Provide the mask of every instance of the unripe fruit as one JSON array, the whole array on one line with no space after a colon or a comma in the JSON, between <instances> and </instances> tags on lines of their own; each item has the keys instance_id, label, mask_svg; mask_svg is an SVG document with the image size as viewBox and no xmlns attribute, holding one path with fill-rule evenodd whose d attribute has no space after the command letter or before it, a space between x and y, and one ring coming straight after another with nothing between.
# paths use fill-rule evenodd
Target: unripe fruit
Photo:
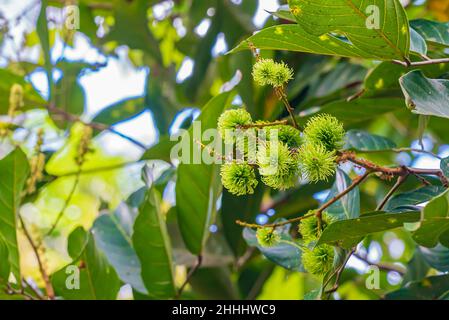
<instances>
[{"instance_id":1,"label":"unripe fruit","mask_svg":"<svg viewBox=\"0 0 449 320\"><path fill-rule=\"evenodd\" d=\"M312 249L307 249L303 252L302 257L302 262L305 270L310 273L314 275L321 276L326 274L332 269L335 255L333 246L328 245L324 244L316 247Z\"/></svg>"},{"instance_id":2,"label":"unripe fruit","mask_svg":"<svg viewBox=\"0 0 449 320\"><path fill-rule=\"evenodd\" d=\"M220 134L225 141L225 142L232 143L236 140L234 136L228 137L226 135L227 130L236 130L243 126L252 125L252 120L251 115L244 109L231 109L233 110L228 110L223 113L218 120L218 124L217 128Z\"/></svg>"},{"instance_id":3,"label":"unripe fruit","mask_svg":"<svg viewBox=\"0 0 449 320\"><path fill-rule=\"evenodd\" d=\"M304 131L304 135L305 143L314 145L318 144L322 144L327 151L332 151L340 149L344 144L345 135L345 131L342 124L334 117L327 114L323 114L314 117L309 120Z\"/></svg>"},{"instance_id":4,"label":"unripe fruit","mask_svg":"<svg viewBox=\"0 0 449 320\"><path fill-rule=\"evenodd\" d=\"M335 218L327 213L323 211L321 218L321 231L319 228L318 218L315 216L306 219L302 219L298 227L300 233L305 243L308 244L312 242L317 240L321 232L325 230L328 225L334 222ZM311 210L308 214L311 214L315 213L315 210Z\"/></svg>"},{"instance_id":5,"label":"unripe fruit","mask_svg":"<svg viewBox=\"0 0 449 320\"><path fill-rule=\"evenodd\" d=\"M284 86L289 81L293 78L293 70L287 66L284 62L279 63L275 62L271 59L261 59L256 62L253 68L253 77L256 83L262 86L270 85L276 88Z\"/></svg>"},{"instance_id":6,"label":"unripe fruit","mask_svg":"<svg viewBox=\"0 0 449 320\"><path fill-rule=\"evenodd\" d=\"M262 177L262 181L269 187L280 190L284 190L293 187L299 179L300 173L298 154L295 152L290 150L285 144L280 142L276 143L263 143L259 145L259 149L257 155L257 160L259 167L259 172Z\"/></svg>"},{"instance_id":7,"label":"unripe fruit","mask_svg":"<svg viewBox=\"0 0 449 320\"><path fill-rule=\"evenodd\" d=\"M233 162L222 165L221 170L222 185L231 193L239 196L249 194L253 194L255 189L258 184L254 168L250 165L246 163L239 163Z\"/></svg>"},{"instance_id":8,"label":"unripe fruit","mask_svg":"<svg viewBox=\"0 0 449 320\"><path fill-rule=\"evenodd\" d=\"M300 148L299 154L301 166L303 173L307 179L311 182L327 181L335 172L336 168L336 160L335 151L329 151L321 144L316 144L306 143Z\"/></svg>"},{"instance_id":9,"label":"unripe fruit","mask_svg":"<svg viewBox=\"0 0 449 320\"><path fill-rule=\"evenodd\" d=\"M271 247L275 246L280 243L281 238L279 232L272 228L259 228L256 233L256 237L260 246L265 247Z\"/></svg>"}]
</instances>

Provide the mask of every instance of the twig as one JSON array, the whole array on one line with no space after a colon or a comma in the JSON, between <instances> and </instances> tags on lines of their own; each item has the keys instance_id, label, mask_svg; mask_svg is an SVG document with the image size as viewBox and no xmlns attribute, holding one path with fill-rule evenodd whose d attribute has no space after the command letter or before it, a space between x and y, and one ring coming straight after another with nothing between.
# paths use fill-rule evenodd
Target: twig
<instances>
[{"instance_id":1,"label":"twig","mask_svg":"<svg viewBox=\"0 0 449 320\"><path fill-rule=\"evenodd\" d=\"M28 293L22 288L23 289L16 289L12 287L9 283L6 283L5 293L9 295L15 295L22 296L29 300L40 300L40 299L35 297Z\"/></svg>"},{"instance_id":2,"label":"twig","mask_svg":"<svg viewBox=\"0 0 449 320\"><path fill-rule=\"evenodd\" d=\"M381 202L376 209L376 211L381 211L384 207L388 201L400 187L407 179L409 175L407 174L405 175L403 175L399 176L395 184L387 194Z\"/></svg>"},{"instance_id":3,"label":"twig","mask_svg":"<svg viewBox=\"0 0 449 320\"><path fill-rule=\"evenodd\" d=\"M342 198L354 189L364 181L372 172L368 170L361 176L360 176L353 180L352 184L345 190L328 201L321 206L321 207L316 211L321 213L324 211L333 204Z\"/></svg>"},{"instance_id":4,"label":"twig","mask_svg":"<svg viewBox=\"0 0 449 320\"><path fill-rule=\"evenodd\" d=\"M195 266L190 270L184 282L181 286L175 298L178 299L180 298L186 286L191 279L192 277L199 268L201 267L203 259L202 255L198 255L197 258L197 262Z\"/></svg>"},{"instance_id":5,"label":"twig","mask_svg":"<svg viewBox=\"0 0 449 320\"><path fill-rule=\"evenodd\" d=\"M412 148L391 148L393 149L377 150L370 150L358 151L358 153L365 154L376 153L395 152L393 153L412 152L426 154L441 160L443 158L438 155L430 151L420 149Z\"/></svg>"},{"instance_id":6,"label":"twig","mask_svg":"<svg viewBox=\"0 0 449 320\"><path fill-rule=\"evenodd\" d=\"M266 228L275 228L286 225L306 219L315 216L315 212L312 212L312 213L302 216L294 218L284 221L278 223L268 224L263 225L247 223L239 220L236 220L236 224L240 225L241 226L255 229Z\"/></svg>"},{"instance_id":7,"label":"twig","mask_svg":"<svg viewBox=\"0 0 449 320\"><path fill-rule=\"evenodd\" d=\"M38 249L33 240L31 236L31 235L27 229L22 217L19 214L19 220L21 224L21 226L28 241L31 246L36 258L39 268L41 274L44 282L45 284L46 292L49 299L54 300L55 296L54 290L49 277L45 269L39 254Z\"/></svg>"},{"instance_id":8,"label":"twig","mask_svg":"<svg viewBox=\"0 0 449 320\"><path fill-rule=\"evenodd\" d=\"M354 256L355 257L360 260L368 264L369 265L375 266L379 268L381 270L389 272L392 271L392 272L396 272L403 276L406 272L407 271L398 266L391 264L380 263L376 263L370 262L367 258L362 256L358 253L355 253Z\"/></svg>"},{"instance_id":9,"label":"twig","mask_svg":"<svg viewBox=\"0 0 449 320\"><path fill-rule=\"evenodd\" d=\"M437 64L442 64L449 63L449 58L445 58L441 59L433 59L415 62L402 61L398 60L393 60L392 63L396 64L401 65L408 68L410 67L421 66Z\"/></svg>"},{"instance_id":10,"label":"twig","mask_svg":"<svg viewBox=\"0 0 449 320\"><path fill-rule=\"evenodd\" d=\"M356 248L353 248L348 254L345 259L341 266L337 269L336 274L336 278L333 287L330 289L325 291L325 293L330 294L338 290L339 286L340 279L343 272L349 260L356 250ZM333 274L329 279L329 281L323 286L324 290L330 280L333 278Z\"/></svg>"},{"instance_id":11,"label":"twig","mask_svg":"<svg viewBox=\"0 0 449 320\"><path fill-rule=\"evenodd\" d=\"M44 105L50 114L51 113L56 114L62 117L62 119L68 122L79 122L85 125L90 127L95 130L102 131L108 131L127 140L145 151L147 148L146 146L133 138L115 130L113 127L100 123L91 122L87 122L83 121L80 117L69 113L57 107L50 103L51 104Z\"/></svg>"},{"instance_id":12,"label":"twig","mask_svg":"<svg viewBox=\"0 0 449 320\"><path fill-rule=\"evenodd\" d=\"M81 168L80 168L75 178L75 180L71 190L70 190L69 194L66 199L63 206L59 212L56 219L52 225L50 229L45 235L46 236L50 236L56 228L59 222L63 216L71 201L78 185L79 183L81 172Z\"/></svg>"},{"instance_id":13,"label":"twig","mask_svg":"<svg viewBox=\"0 0 449 320\"><path fill-rule=\"evenodd\" d=\"M283 87L278 87L274 89L278 97L283 103L290 116L292 123L295 128L299 129L299 126L297 122L296 118L294 114L294 110L290 103Z\"/></svg>"}]
</instances>

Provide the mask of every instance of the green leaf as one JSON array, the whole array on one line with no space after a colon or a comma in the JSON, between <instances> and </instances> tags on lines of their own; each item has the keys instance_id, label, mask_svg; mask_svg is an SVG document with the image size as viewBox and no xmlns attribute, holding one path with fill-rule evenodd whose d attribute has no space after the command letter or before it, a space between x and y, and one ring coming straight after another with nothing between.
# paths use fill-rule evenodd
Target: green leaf
<instances>
[{"instance_id":1,"label":"green leaf","mask_svg":"<svg viewBox=\"0 0 449 320\"><path fill-rule=\"evenodd\" d=\"M449 249L441 245L438 245L434 248L428 248L422 247L419 249L425 261L433 268L439 271L444 272L449 272Z\"/></svg>"},{"instance_id":2,"label":"green leaf","mask_svg":"<svg viewBox=\"0 0 449 320\"><path fill-rule=\"evenodd\" d=\"M357 244L367 235L400 227L405 223L416 222L419 220L420 212L395 213L373 212L354 219L337 221L329 225L323 232L317 244L330 243L335 243L345 248L351 248Z\"/></svg>"},{"instance_id":3,"label":"green leaf","mask_svg":"<svg viewBox=\"0 0 449 320\"><path fill-rule=\"evenodd\" d=\"M149 22L147 19L147 11L150 5L150 2L145 0L128 1L124 0L118 0L114 2L115 23L111 31L106 36L104 40L107 41L116 41L122 44L126 44L129 48L134 49L142 50L147 53L161 65L162 65L162 58L158 42L157 41L149 29ZM139 33L135 31L139 29Z\"/></svg>"},{"instance_id":4,"label":"green leaf","mask_svg":"<svg viewBox=\"0 0 449 320\"><path fill-rule=\"evenodd\" d=\"M449 157L448 157L441 160L440 167L444 175L448 178L449 178Z\"/></svg>"},{"instance_id":5,"label":"green leaf","mask_svg":"<svg viewBox=\"0 0 449 320\"><path fill-rule=\"evenodd\" d=\"M360 213L360 191L358 187L356 187L350 192L328 208L326 211L333 216L337 217L338 220L353 219L359 217ZM352 184L352 181L348 175L342 170L338 169L336 175L336 179L334 184L328 196L325 201L328 201L344 191Z\"/></svg>"},{"instance_id":6,"label":"green leaf","mask_svg":"<svg viewBox=\"0 0 449 320\"><path fill-rule=\"evenodd\" d=\"M304 123L311 117L319 113L325 113L330 114L336 117L346 125L349 125L360 122L370 120L383 114L395 111L405 107L404 100L400 98L360 98L349 102L347 101L338 101L327 104L320 108L320 110L316 113L303 118L298 118L300 123Z\"/></svg>"},{"instance_id":7,"label":"green leaf","mask_svg":"<svg viewBox=\"0 0 449 320\"><path fill-rule=\"evenodd\" d=\"M97 246L105 255L110 263L114 268L122 281L131 285L136 290L144 294L148 293L143 283L141 275L141 267L139 259L132 245L132 227L134 222L134 218L130 208L125 204L121 204L113 214L106 214L97 218L93 226L93 233Z\"/></svg>"},{"instance_id":8,"label":"green leaf","mask_svg":"<svg viewBox=\"0 0 449 320\"><path fill-rule=\"evenodd\" d=\"M349 130L346 135L346 143L344 147L346 149L350 149L358 151L379 151L388 150L396 148L396 144L389 139L381 136L371 134L365 131L359 130Z\"/></svg>"},{"instance_id":9,"label":"green leaf","mask_svg":"<svg viewBox=\"0 0 449 320\"><path fill-rule=\"evenodd\" d=\"M57 107L68 113L79 116L84 112L86 97L84 89L78 81L78 76L84 65L77 65L79 64L72 65L66 62L60 63L60 66L63 71L63 76L54 86L54 102ZM53 119L59 128L65 129L69 123L64 119L59 118L58 115L52 115Z\"/></svg>"},{"instance_id":10,"label":"green leaf","mask_svg":"<svg viewBox=\"0 0 449 320\"><path fill-rule=\"evenodd\" d=\"M429 79L420 70L416 70L412 71L400 78L401 87L406 98L407 105L412 112L417 114L449 118L449 108L446 103L449 99L449 80L439 79Z\"/></svg>"},{"instance_id":11,"label":"green leaf","mask_svg":"<svg viewBox=\"0 0 449 320\"><path fill-rule=\"evenodd\" d=\"M199 295L198 299L213 300L234 300L239 299L239 293L232 280L232 274L228 267L219 267L217 268L201 268L195 272L189 282L193 289L195 294Z\"/></svg>"},{"instance_id":12,"label":"green leaf","mask_svg":"<svg viewBox=\"0 0 449 320\"><path fill-rule=\"evenodd\" d=\"M115 271L109 263L103 253L97 249L93 235L85 231L82 227L79 227L70 234L68 241L68 251L73 261L71 264L63 268L52 275L51 279L56 295L69 300L111 300L116 299L120 286L120 280ZM76 286L77 278L76 276L79 271L79 286Z\"/></svg>"},{"instance_id":13,"label":"green leaf","mask_svg":"<svg viewBox=\"0 0 449 320\"><path fill-rule=\"evenodd\" d=\"M449 32L448 34L449 23L445 23L433 21L422 19L417 19L415 20L411 20L410 23L411 27L423 37L429 44L442 46L447 48L449 45Z\"/></svg>"},{"instance_id":14,"label":"green leaf","mask_svg":"<svg viewBox=\"0 0 449 320\"><path fill-rule=\"evenodd\" d=\"M197 164L187 164L183 163L178 166L178 171L176 187L176 201L178 213L178 221L181 233L187 247L192 253L196 255L200 254L208 237L210 224L213 222L216 214L216 203L221 192L222 188L219 173L219 169L218 165ZM233 95L228 92L219 95L214 98L203 108L198 120L201 124L201 128L202 132L211 128L215 128L219 117L226 108L229 107ZM193 136L193 130L190 129L184 139L188 139L190 144L189 150L201 154L202 150L195 141Z\"/></svg>"},{"instance_id":15,"label":"green leaf","mask_svg":"<svg viewBox=\"0 0 449 320\"><path fill-rule=\"evenodd\" d=\"M393 292L386 295L386 300L433 300L438 299L446 293L449 289L449 275L443 275L439 276L433 276L422 279L424 280L409 283L405 287Z\"/></svg>"},{"instance_id":16,"label":"green leaf","mask_svg":"<svg viewBox=\"0 0 449 320\"><path fill-rule=\"evenodd\" d=\"M36 92L32 85L26 82L22 77L4 69L0 69L0 77L3 81L0 81L0 114L4 115L8 113L9 105L9 99L11 86L15 84L19 84L23 87L24 93L24 105L22 109L20 109L24 111L40 107L45 104L45 100Z\"/></svg>"},{"instance_id":17,"label":"green leaf","mask_svg":"<svg viewBox=\"0 0 449 320\"><path fill-rule=\"evenodd\" d=\"M392 197L387 203L383 209L388 212L402 211L407 207L414 211L414 206L427 202L445 191L445 188L441 186L426 186L421 188L407 192L398 194Z\"/></svg>"},{"instance_id":18,"label":"green leaf","mask_svg":"<svg viewBox=\"0 0 449 320\"><path fill-rule=\"evenodd\" d=\"M168 136L162 136L157 144L147 150L146 151L142 156L141 160L153 160L157 159L159 160L163 160L169 163L171 162L171 151L174 146L179 142L175 141L171 141L170 137Z\"/></svg>"},{"instance_id":19,"label":"green leaf","mask_svg":"<svg viewBox=\"0 0 449 320\"><path fill-rule=\"evenodd\" d=\"M156 299L166 299L173 298L176 293L174 281L174 273L170 240L167 232L167 228L165 220L160 208L160 201L159 196L153 188L147 191L144 202L139 209L139 214L136 219L134 225L134 232L132 236L133 245L141 264L141 275L149 297Z\"/></svg>"},{"instance_id":20,"label":"green leaf","mask_svg":"<svg viewBox=\"0 0 449 320\"><path fill-rule=\"evenodd\" d=\"M265 189L263 185L259 184L253 195L242 196L238 197L231 194L225 190L223 193L222 202L221 219L223 224L223 228L226 239L234 253L236 257L243 254L246 245L242 236L241 227L235 223L236 220L245 221L253 221L256 215L260 213L260 207Z\"/></svg>"},{"instance_id":21,"label":"green leaf","mask_svg":"<svg viewBox=\"0 0 449 320\"><path fill-rule=\"evenodd\" d=\"M277 228L278 233L280 231L282 242L276 246L270 247L264 247L260 246L256 237L256 231L246 227L243 231L243 236L245 240L249 246L257 247L260 251L266 258L274 263L279 265L287 269L297 271L303 271L301 259L302 251L297 247L299 246L291 236L289 233L290 225L288 225L281 228Z\"/></svg>"},{"instance_id":22,"label":"green leaf","mask_svg":"<svg viewBox=\"0 0 449 320\"><path fill-rule=\"evenodd\" d=\"M0 261L2 261L0 264L0 286L2 282L7 282L9 278L10 270L10 264L8 260L9 255L7 243L4 241L2 236L0 234ZM0 289L1 291L1 286Z\"/></svg>"},{"instance_id":23,"label":"green leaf","mask_svg":"<svg viewBox=\"0 0 449 320\"><path fill-rule=\"evenodd\" d=\"M330 6L329 0L316 0L312 2L300 0L289 0L288 4L299 25L310 34L317 36L328 35L333 32L337 32L347 37L350 43L363 52L364 57L375 58L381 60L399 59L404 60L408 57L410 41L409 23L404 9L399 0L386 0L373 3L361 0L334 0ZM379 16L374 15L374 9L379 11ZM323 41L321 43L330 47L330 43ZM378 22L372 21L378 19Z\"/></svg>"},{"instance_id":24,"label":"green leaf","mask_svg":"<svg viewBox=\"0 0 449 320\"><path fill-rule=\"evenodd\" d=\"M334 56L366 58L376 58L370 54L369 56L348 42L340 39L332 35L327 35L321 38L311 34L304 30L300 25L281 25L267 28L260 31L243 42L229 53L233 53L250 48L250 42L259 49L276 50L283 50L318 54Z\"/></svg>"},{"instance_id":25,"label":"green leaf","mask_svg":"<svg viewBox=\"0 0 449 320\"><path fill-rule=\"evenodd\" d=\"M439 242L449 248L449 189L447 191L431 200L425 207L422 212L421 217L420 225L419 229L414 232L413 239L419 244L428 248L434 248Z\"/></svg>"},{"instance_id":26,"label":"green leaf","mask_svg":"<svg viewBox=\"0 0 449 320\"><path fill-rule=\"evenodd\" d=\"M140 97L133 98L129 98L118 102L106 107L99 112L92 120L92 122L100 123L108 125L112 125L117 123L131 119L136 116L145 111L144 99Z\"/></svg>"},{"instance_id":27,"label":"green leaf","mask_svg":"<svg viewBox=\"0 0 449 320\"><path fill-rule=\"evenodd\" d=\"M41 47L44 55L44 59L45 67L49 89L49 99L51 102L53 95L53 68L51 59L50 46L50 40L46 10L48 6L48 0L41 0L41 7L36 26L36 30L39 38Z\"/></svg>"},{"instance_id":28,"label":"green leaf","mask_svg":"<svg viewBox=\"0 0 449 320\"><path fill-rule=\"evenodd\" d=\"M17 239L17 232L18 226L17 217L19 213L19 207L21 203L21 197L25 182L29 174L30 170L27 158L23 151L18 147L4 158L0 160L0 234L6 243L8 251L8 260L16 280L20 280L20 260Z\"/></svg>"},{"instance_id":29,"label":"green leaf","mask_svg":"<svg viewBox=\"0 0 449 320\"><path fill-rule=\"evenodd\" d=\"M426 55L428 50L426 42L424 38L416 31L412 28L410 30L411 37L410 50L410 51L416 53L420 55Z\"/></svg>"}]
</instances>

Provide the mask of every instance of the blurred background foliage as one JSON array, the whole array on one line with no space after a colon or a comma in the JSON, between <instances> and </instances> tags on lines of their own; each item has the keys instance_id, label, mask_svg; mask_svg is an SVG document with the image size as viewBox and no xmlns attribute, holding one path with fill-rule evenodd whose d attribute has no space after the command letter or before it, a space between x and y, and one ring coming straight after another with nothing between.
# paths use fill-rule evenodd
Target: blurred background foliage
<instances>
[{"instance_id":1,"label":"blurred background foliage","mask_svg":"<svg viewBox=\"0 0 449 320\"><path fill-rule=\"evenodd\" d=\"M45 176L36 193L27 198L19 211L41 249L45 267L51 275L74 260L67 250L69 236L78 226L90 230L98 216L112 213L134 219L138 192L144 185L142 175L151 180L162 197L160 208L166 220L175 264L175 283L180 287L197 258L187 249L179 226L174 191L178 182L176 166L169 162L168 134L189 126L209 100L228 88L234 88L233 104L244 104L254 119L273 120L288 116L272 90L255 86L250 75L254 59L250 52L224 54L260 28L288 22L271 15L283 2L260 0L165 0L89 0L67 1L60 0L24 1L0 0L0 120L6 117L10 87L17 82L25 88L25 106L14 120L18 128L0 140L0 157L4 156L19 144L31 158L38 129L43 128L45 133L43 149L46 156ZM246 244L242 236L242 228L233 223L237 219L259 223L296 216L316 207L327 195L332 183L321 183L281 192L270 191L260 187L254 196L235 198L226 192L219 198L218 215L209 228L201 268L195 273L183 294L184 298L227 299L302 299L320 285L312 276L276 266ZM418 147L420 135L419 117L407 111L398 85L375 91L373 105L360 115L352 113L359 105L346 103L346 98L360 91L365 78L378 63L359 60L265 50L262 55L287 62L295 71L295 78L288 87L289 98L299 115L308 115L323 106L331 108L347 129L363 129L389 138L399 146ZM401 282L421 279L426 275L439 273L425 262L407 232L399 230L368 236L359 250L366 256L352 258L342 278L342 285L333 298L350 299L378 299L401 286ZM402 1L410 18L449 20L449 0ZM449 128L442 119L432 118L422 140L425 149L447 157L449 149L444 143L449 133ZM367 154L366 157L382 164L398 163L422 167L440 166L432 156L404 153ZM361 190L361 212L371 211L389 188L390 183L372 178ZM44 286L35 257L24 235L19 232L22 274ZM75 159L84 124L95 124L94 141L80 174ZM368 262L395 265L399 271L381 270L381 290L366 290L365 283ZM63 22L62 6L76 2L80 11L80 30L68 30ZM378 113L376 105L388 104L401 105L392 112ZM134 296L130 286L124 285L117 296L128 299ZM46 234L62 209L63 215L54 233ZM412 179L404 186L405 190L415 188L420 182ZM65 112L48 109L49 104ZM413 268L425 268L413 274Z\"/></svg>"}]
</instances>

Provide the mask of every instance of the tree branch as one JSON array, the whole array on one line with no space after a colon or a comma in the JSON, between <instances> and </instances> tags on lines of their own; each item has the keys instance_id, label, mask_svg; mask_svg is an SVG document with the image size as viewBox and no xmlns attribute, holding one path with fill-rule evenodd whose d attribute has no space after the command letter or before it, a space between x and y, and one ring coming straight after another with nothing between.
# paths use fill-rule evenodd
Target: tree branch
<instances>
[{"instance_id":1,"label":"tree branch","mask_svg":"<svg viewBox=\"0 0 449 320\"><path fill-rule=\"evenodd\" d=\"M395 184L387 194L382 201L378 206L376 209L376 211L381 211L384 207L388 201L400 187L407 179L409 175L407 174L405 175L399 176Z\"/></svg>"},{"instance_id":2,"label":"tree branch","mask_svg":"<svg viewBox=\"0 0 449 320\"><path fill-rule=\"evenodd\" d=\"M79 122L85 125L90 127L95 130L100 131L108 131L132 143L145 151L147 148L146 146L133 138L115 130L113 127L100 123L91 122L87 122L83 121L80 117L69 113L57 107L52 104L47 104L49 105L44 105L50 114L52 113L60 116L64 120L68 122Z\"/></svg>"},{"instance_id":3,"label":"tree branch","mask_svg":"<svg viewBox=\"0 0 449 320\"><path fill-rule=\"evenodd\" d=\"M31 246L36 258L39 268L41 274L44 282L45 284L46 292L49 299L54 300L55 296L54 290L49 277L45 269L39 254L38 249L31 236L31 235L27 229L22 217L19 214L19 220L21 224L21 226L28 241Z\"/></svg>"},{"instance_id":4,"label":"tree branch","mask_svg":"<svg viewBox=\"0 0 449 320\"><path fill-rule=\"evenodd\" d=\"M201 267L203 259L202 255L201 254L197 256L197 262L195 266L190 270L184 282L181 286L175 298L178 299L180 298L186 286L189 282L197 270Z\"/></svg>"},{"instance_id":5,"label":"tree branch","mask_svg":"<svg viewBox=\"0 0 449 320\"><path fill-rule=\"evenodd\" d=\"M393 60L392 63L396 64L409 68L409 67L422 66L437 64L442 64L449 63L449 58L443 58L441 59L433 59L415 62L402 61L398 60Z\"/></svg>"}]
</instances>

